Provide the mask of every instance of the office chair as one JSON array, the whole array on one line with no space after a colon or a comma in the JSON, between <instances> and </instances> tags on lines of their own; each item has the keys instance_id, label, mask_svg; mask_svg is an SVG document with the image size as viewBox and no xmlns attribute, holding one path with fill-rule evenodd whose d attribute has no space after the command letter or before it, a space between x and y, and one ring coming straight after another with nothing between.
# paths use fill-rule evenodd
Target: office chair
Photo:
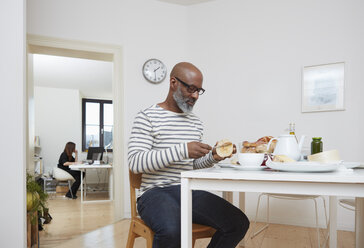
<instances>
[{"instance_id":1,"label":"office chair","mask_svg":"<svg viewBox=\"0 0 364 248\"><path fill-rule=\"evenodd\" d=\"M71 188L71 182L75 180L71 174L70 174L66 171L57 167L56 166L53 170L53 176L57 181L58 182L67 181L68 183L69 190L71 193L72 198L73 198L73 194Z\"/></svg>"},{"instance_id":2,"label":"office chair","mask_svg":"<svg viewBox=\"0 0 364 248\"><path fill-rule=\"evenodd\" d=\"M129 170L130 191L131 213L131 220L128 238L126 248L133 248L135 239L139 237L145 238L147 242L147 248L152 248L153 243L154 233L144 222L137 214L136 203L136 189L140 189L142 174L134 174ZM216 230L210 227L203 225L197 224L193 224L192 229L192 236L193 246L194 248L195 240L203 238L208 238L213 236Z\"/></svg>"},{"instance_id":3,"label":"office chair","mask_svg":"<svg viewBox=\"0 0 364 248\"><path fill-rule=\"evenodd\" d=\"M257 205L255 218L254 223L254 228L252 233L251 239L267 228L268 228L269 224L269 201L271 197L273 198L291 200L313 200L314 202L315 209L316 223L317 236L318 244L318 248L320 248L320 236L318 222L318 218L317 203L316 199L321 198L323 202L325 215L326 225L326 229L328 226L328 220L326 211L326 207L325 200L322 196L314 195L306 195L284 194L262 193L259 196ZM255 233L254 230L256 225L258 213L261 197L265 195L266 197L267 195L267 224L263 227L257 231ZM324 248L328 239L328 233L323 246Z\"/></svg>"}]
</instances>

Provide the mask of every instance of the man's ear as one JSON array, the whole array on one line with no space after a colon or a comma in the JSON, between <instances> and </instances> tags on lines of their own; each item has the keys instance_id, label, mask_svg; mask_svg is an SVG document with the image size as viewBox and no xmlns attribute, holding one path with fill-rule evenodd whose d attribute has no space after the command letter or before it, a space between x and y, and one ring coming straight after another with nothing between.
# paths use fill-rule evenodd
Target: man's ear
<instances>
[{"instance_id":1,"label":"man's ear","mask_svg":"<svg viewBox=\"0 0 364 248\"><path fill-rule=\"evenodd\" d=\"M170 88L174 91L176 91L178 87L178 83L176 79L172 77L170 79Z\"/></svg>"}]
</instances>

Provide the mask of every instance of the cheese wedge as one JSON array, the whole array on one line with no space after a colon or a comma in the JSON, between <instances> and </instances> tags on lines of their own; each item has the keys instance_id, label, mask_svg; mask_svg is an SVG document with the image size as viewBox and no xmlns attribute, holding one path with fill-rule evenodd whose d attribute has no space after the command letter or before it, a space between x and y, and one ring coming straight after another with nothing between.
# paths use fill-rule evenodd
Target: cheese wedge
<instances>
[{"instance_id":1,"label":"cheese wedge","mask_svg":"<svg viewBox=\"0 0 364 248\"><path fill-rule=\"evenodd\" d=\"M328 150L330 151L326 151L318 153L311 155L308 156L308 161L311 161L325 163L336 162L340 161L340 156L338 150Z\"/></svg>"}]
</instances>

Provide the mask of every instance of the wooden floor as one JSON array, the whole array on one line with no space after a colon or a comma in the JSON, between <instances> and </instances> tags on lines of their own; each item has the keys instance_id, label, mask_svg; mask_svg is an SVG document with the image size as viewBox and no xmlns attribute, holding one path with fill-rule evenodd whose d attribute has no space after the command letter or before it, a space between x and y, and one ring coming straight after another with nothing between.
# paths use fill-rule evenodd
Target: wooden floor
<instances>
[{"instance_id":1,"label":"wooden floor","mask_svg":"<svg viewBox=\"0 0 364 248\"><path fill-rule=\"evenodd\" d=\"M113 223L114 221L114 213L113 204L110 202L81 204L80 198L75 200L64 197L64 193L57 196L51 195L48 202L49 212L53 219L52 219L51 223L43 225L44 230L39 233L40 243L40 247L48 248L49 247L55 247L58 245L77 237L81 235ZM88 200L101 199L107 199L107 194L103 193L93 193L88 195Z\"/></svg>"},{"instance_id":2,"label":"wooden floor","mask_svg":"<svg viewBox=\"0 0 364 248\"><path fill-rule=\"evenodd\" d=\"M124 248L126 245L130 221L126 219L113 223L113 208L111 203L98 203L80 204L80 199L72 200L61 197L50 199L49 204L50 212L53 218L50 224L44 225L45 229L40 232L40 247L77 248L89 248L93 247L104 248ZM316 229L312 228L285 225L271 224L268 228L253 239L250 238L252 225L245 238L247 248L318 248ZM338 248L355 248L355 237L354 232L338 231ZM196 242L195 248L200 248L207 247L210 239L203 239ZM134 248L145 248L146 246L144 239L138 238L135 243ZM321 246L327 230L320 230L321 238ZM265 224L258 223L257 229Z\"/></svg>"}]
</instances>

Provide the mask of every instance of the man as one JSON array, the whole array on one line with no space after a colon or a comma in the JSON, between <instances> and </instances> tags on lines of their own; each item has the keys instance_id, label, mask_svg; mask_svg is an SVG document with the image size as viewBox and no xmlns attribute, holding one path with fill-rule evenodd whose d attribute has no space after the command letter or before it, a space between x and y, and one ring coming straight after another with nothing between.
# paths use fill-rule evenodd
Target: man
<instances>
[{"instance_id":1,"label":"man","mask_svg":"<svg viewBox=\"0 0 364 248\"><path fill-rule=\"evenodd\" d=\"M134 173L143 173L140 195L137 208L142 219L155 233L153 244L153 248L169 248L180 247L181 237L180 230L181 226L180 207L180 172L188 170L211 167L217 162L224 159L216 155L216 149L212 149L209 145L202 143L203 127L199 118L192 113L193 106L201 94L205 91L202 87L203 76L199 69L190 63L182 62L175 65L170 74L170 86L168 95L165 101L154 105L138 113L133 126L129 143L128 160L130 170ZM208 247L213 248L234 248L245 235L249 227L249 220L242 211L220 197L205 191L193 191L192 198L193 205L192 207L193 223L201 224L213 227L217 230Z\"/></svg>"}]
</instances>

